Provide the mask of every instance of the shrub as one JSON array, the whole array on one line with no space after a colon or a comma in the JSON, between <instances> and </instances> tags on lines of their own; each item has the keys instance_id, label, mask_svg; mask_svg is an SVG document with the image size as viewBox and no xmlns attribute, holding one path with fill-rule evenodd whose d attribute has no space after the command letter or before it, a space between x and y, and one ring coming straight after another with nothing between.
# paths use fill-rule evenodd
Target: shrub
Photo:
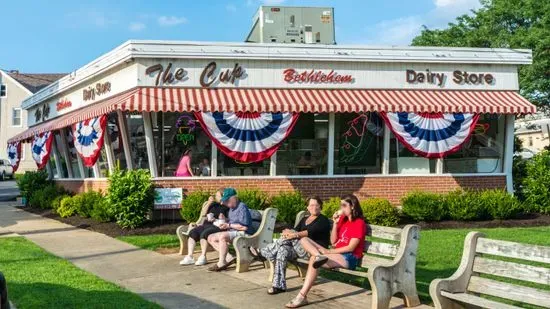
<instances>
[{"instance_id":1,"label":"shrub","mask_svg":"<svg viewBox=\"0 0 550 309\"><path fill-rule=\"evenodd\" d=\"M447 194L445 198L446 206L448 209L450 218L463 221L483 220L489 218L488 212L485 204L480 202L480 192L474 191L469 191L457 190Z\"/></svg>"},{"instance_id":2,"label":"shrub","mask_svg":"<svg viewBox=\"0 0 550 309\"><path fill-rule=\"evenodd\" d=\"M447 209L445 204L444 195L434 193L418 191L414 191L409 193L401 199L403 213L410 217L416 221L439 221L447 217Z\"/></svg>"},{"instance_id":3,"label":"shrub","mask_svg":"<svg viewBox=\"0 0 550 309\"><path fill-rule=\"evenodd\" d=\"M76 198L68 196L60 200L60 206L57 208L56 212L63 218L70 217L76 214L76 209L75 202L78 202L78 198L74 199Z\"/></svg>"},{"instance_id":4,"label":"shrub","mask_svg":"<svg viewBox=\"0 0 550 309\"><path fill-rule=\"evenodd\" d=\"M526 165L526 173L522 187L526 202L532 210L538 212L546 214L550 214L550 151L542 151L529 160Z\"/></svg>"},{"instance_id":5,"label":"shrub","mask_svg":"<svg viewBox=\"0 0 550 309\"><path fill-rule=\"evenodd\" d=\"M67 197L69 197L70 199L71 196L67 194L63 194L59 195L59 194L52 200L51 204L51 208L56 214L60 206L61 202L61 200Z\"/></svg>"},{"instance_id":6,"label":"shrub","mask_svg":"<svg viewBox=\"0 0 550 309\"><path fill-rule=\"evenodd\" d=\"M89 191L76 195L74 198L76 199L75 203L78 203L74 206L78 207L76 209L77 214L83 217L91 217L93 210L97 207L103 207L96 205L101 204L104 198L101 192L93 191Z\"/></svg>"},{"instance_id":7,"label":"shrub","mask_svg":"<svg viewBox=\"0 0 550 309\"><path fill-rule=\"evenodd\" d=\"M198 221L202 206L208 199L211 195L210 193L202 190L198 190L190 193L182 199L182 207L180 211L181 216L186 222L190 223Z\"/></svg>"},{"instance_id":8,"label":"shrub","mask_svg":"<svg viewBox=\"0 0 550 309\"><path fill-rule=\"evenodd\" d=\"M106 198L113 212L115 218L118 225L124 228L135 228L142 225L147 221L148 215L153 208L154 194L154 189L151 180L150 171L142 169L138 170L128 170L122 171L117 168L109 177L109 186Z\"/></svg>"},{"instance_id":9,"label":"shrub","mask_svg":"<svg viewBox=\"0 0 550 309\"><path fill-rule=\"evenodd\" d=\"M109 222L113 220L113 217L109 205L108 201L107 201L103 198L95 202L93 209L92 209L90 213L90 217L95 220L99 222Z\"/></svg>"},{"instance_id":10,"label":"shrub","mask_svg":"<svg viewBox=\"0 0 550 309\"><path fill-rule=\"evenodd\" d=\"M38 170L40 171L26 172L24 175L17 178L16 182L22 196L26 198L28 204L29 203L33 193L38 191L51 184L52 184L52 181L48 179L48 175L46 171L42 170Z\"/></svg>"},{"instance_id":11,"label":"shrub","mask_svg":"<svg viewBox=\"0 0 550 309\"><path fill-rule=\"evenodd\" d=\"M262 210L267 208L269 200L269 196L264 192L257 189L245 189L238 191L238 195L239 199L247 205L251 209Z\"/></svg>"},{"instance_id":12,"label":"shrub","mask_svg":"<svg viewBox=\"0 0 550 309\"><path fill-rule=\"evenodd\" d=\"M53 208L52 203L57 196L63 192L63 190L54 184L47 184L44 188L39 189L32 193L28 202L32 207L37 207L43 209L49 209Z\"/></svg>"},{"instance_id":13,"label":"shrub","mask_svg":"<svg viewBox=\"0 0 550 309\"><path fill-rule=\"evenodd\" d=\"M479 198L479 202L484 205L484 206L491 218L496 219L503 220L512 218L518 215L522 210L521 204L516 198L504 190L489 190L481 191L478 196Z\"/></svg>"},{"instance_id":14,"label":"shrub","mask_svg":"<svg viewBox=\"0 0 550 309\"><path fill-rule=\"evenodd\" d=\"M397 209L387 200L382 198L371 198L361 201L360 203L366 222L370 224L388 226L397 226L399 219L399 213Z\"/></svg>"},{"instance_id":15,"label":"shrub","mask_svg":"<svg viewBox=\"0 0 550 309\"><path fill-rule=\"evenodd\" d=\"M296 215L299 211L304 210L305 206L305 200L299 192L284 192L272 197L271 202L271 206L278 209L278 215L277 219L280 221L290 225L294 225Z\"/></svg>"},{"instance_id":16,"label":"shrub","mask_svg":"<svg viewBox=\"0 0 550 309\"><path fill-rule=\"evenodd\" d=\"M331 197L329 200L323 203L322 214L329 218L329 219L332 218L333 214L340 209L341 198L339 197Z\"/></svg>"}]
</instances>

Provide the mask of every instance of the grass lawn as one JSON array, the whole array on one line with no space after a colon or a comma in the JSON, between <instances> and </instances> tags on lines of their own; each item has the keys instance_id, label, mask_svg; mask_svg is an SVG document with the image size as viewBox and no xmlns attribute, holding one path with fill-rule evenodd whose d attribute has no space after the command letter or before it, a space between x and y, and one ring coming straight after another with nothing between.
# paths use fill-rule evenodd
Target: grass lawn
<instances>
[{"instance_id":1,"label":"grass lawn","mask_svg":"<svg viewBox=\"0 0 550 309\"><path fill-rule=\"evenodd\" d=\"M453 274L457 268L461 260L464 241L465 237L470 230L462 229L454 230L431 230L421 231L421 237L417 262L417 286L419 294L424 303L430 303L429 290L429 285L432 280L436 278L444 278ZM484 232L487 237L497 239L525 243L550 246L550 227L532 227L528 228L509 228L477 229L477 231ZM165 248L178 247L179 243L176 235L153 235L151 236L134 236L120 237L119 239L143 248L152 250L163 247ZM351 284L358 285L367 284L368 280L345 275L346 274L334 273L324 271L322 275L328 278L346 282Z\"/></svg>"},{"instance_id":2,"label":"grass lawn","mask_svg":"<svg viewBox=\"0 0 550 309\"><path fill-rule=\"evenodd\" d=\"M0 238L0 269L4 274L7 280L10 300L14 303L17 308L135 308L161 308L161 307L98 277L78 268L69 262L50 254L31 242L21 237Z\"/></svg>"}]
</instances>

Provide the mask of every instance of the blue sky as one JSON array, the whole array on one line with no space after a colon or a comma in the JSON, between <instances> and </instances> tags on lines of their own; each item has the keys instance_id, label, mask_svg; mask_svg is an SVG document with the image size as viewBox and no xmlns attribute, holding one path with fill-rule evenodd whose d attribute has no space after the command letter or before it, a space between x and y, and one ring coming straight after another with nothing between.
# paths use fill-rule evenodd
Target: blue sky
<instances>
[{"instance_id":1,"label":"blue sky","mask_svg":"<svg viewBox=\"0 0 550 309\"><path fill-rule=\"evenodd\" d=\"M213 0L157 0L153 1L127 0L70 1L66 0L2 0L0 7L0 27L3 31L0 49L0 69L8 70L13 69L30 73L65 72L73 71L129 39L187 40L202 41L243 41L251 26L252 18L259 5L322 6L335 7L336 39L339 44L408 45L412 37L420 31L422 24L431 27L442 27L459 15L479 7L478 0L346 0L334 1L310 0L306 1L286 0L235 0L231 1Z\"/></svg>"}]
</instances>

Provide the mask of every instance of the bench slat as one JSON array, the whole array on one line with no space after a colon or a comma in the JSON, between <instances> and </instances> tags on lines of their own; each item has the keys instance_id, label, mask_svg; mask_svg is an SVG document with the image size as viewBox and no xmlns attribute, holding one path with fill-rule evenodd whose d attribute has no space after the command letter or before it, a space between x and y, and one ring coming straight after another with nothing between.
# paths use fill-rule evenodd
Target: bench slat
<instances>
[{"instance_id":1,"label":"bench slat","mask_svg":"<svg viewBox=\"0 0 550 309\"><path fill-rule=\"evenodd\" d=\"M374 225L368 225L367 232L367 236L370 236L378 238L391 240L395 241L399 241L401 237L401 235L402 229L382 226Z\"/></svg>"},{"instance_id":2,"label":"bench slat","mask_svg":"<svg viewBox=\"0 0 550 309\"><path fill-rule=\"evenodd\" d=\"M485 278L473 276L470 279L467 290L476 293L484 294L520 302L523 303L545 307L550 307L550 292L528 287L511 284Z\"/></svg>"},{"instance_id":3,"label":"bench slat","mask_svg":"<svg viewBox=\"0 0 550 309\"><path fill-rule=\"evenodd\" d=\"M367 242L366 245L367 250L366 251L367 253L377 255L392 257L395 257L397 253L399 246L394 244L375 242Z\"/></svg>"},{"instance_id":4,"label":"bench slat","mask_svg":"<svg viewBox=\"0 0 550 309\"><path fill-rule=\"evenodd\" d=\"M524 244L499 240L496 240L484 238L479 238L476 247L476 252L506 257L532 261L546 263L550 264L550 247Z\"/></svg>"},{"instance_id":5,"label":"bench slat","mask_svg":"<svg viewBox=\"0 0 550 309\"><path fill-rule=\"evenodd\" d=\"M370 265L385 265L390 263L394 261L393 260L380 257L376 257L367 255L364 255L362 261L361 266L366 268Z\"/></svg>"},{"instance_id":6,"label":"bench slat","mask_svg":"<svg viewBox=\"0 0 550 309\"><path fill-rule=\"evenodd\" d=\"M480 273L493 275L530 282L533 282L543 284L550 285L550 268L539 267L528 265L511 262L490 259L482 257L476 257L474 261L473 271Z\"/></svg>"},{"instance_id":7,"label":"bench slat","mask_svg":"<svg viewBox=\"0 0 550 309\"><path fill-rule=\"evenodd\" d=\"M445 291L441 291L441 295L447 298L459 301L460 302L474 305L482 308L495 309L522 309L521 307L511 306L513 305L504 304L494 301L473 295L464 293L452 293Z\"/></svg>"}]
</instances>

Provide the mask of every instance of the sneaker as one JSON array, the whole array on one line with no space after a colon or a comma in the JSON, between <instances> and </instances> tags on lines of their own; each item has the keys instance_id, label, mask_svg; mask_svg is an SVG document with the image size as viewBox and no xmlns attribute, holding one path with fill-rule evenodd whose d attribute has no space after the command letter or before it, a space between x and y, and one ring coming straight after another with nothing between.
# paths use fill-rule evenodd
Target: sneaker
<instances>
[{"instance_id":1,"label":"sneaker","mask_svg":"<svg viewBox=\"0 0 550 309\"><path fill-rule=\"evenodd\" d=\"M202 266L206 264L207 264L207 260L205 256L201 255L197 260L195 264L197 266Z\"/></svg>"},{"instance_id":2,"label":"sneaker","mask_svg":"<svg viewBox=\"0 0 550 309\"><path fill-rule=\"evenodd\" d=\"M194 261L193 257L189 256L185 256L183 260L180 261L180 265L191 265L195 263L195 259Z\"/></svg>"}]
</instances>

